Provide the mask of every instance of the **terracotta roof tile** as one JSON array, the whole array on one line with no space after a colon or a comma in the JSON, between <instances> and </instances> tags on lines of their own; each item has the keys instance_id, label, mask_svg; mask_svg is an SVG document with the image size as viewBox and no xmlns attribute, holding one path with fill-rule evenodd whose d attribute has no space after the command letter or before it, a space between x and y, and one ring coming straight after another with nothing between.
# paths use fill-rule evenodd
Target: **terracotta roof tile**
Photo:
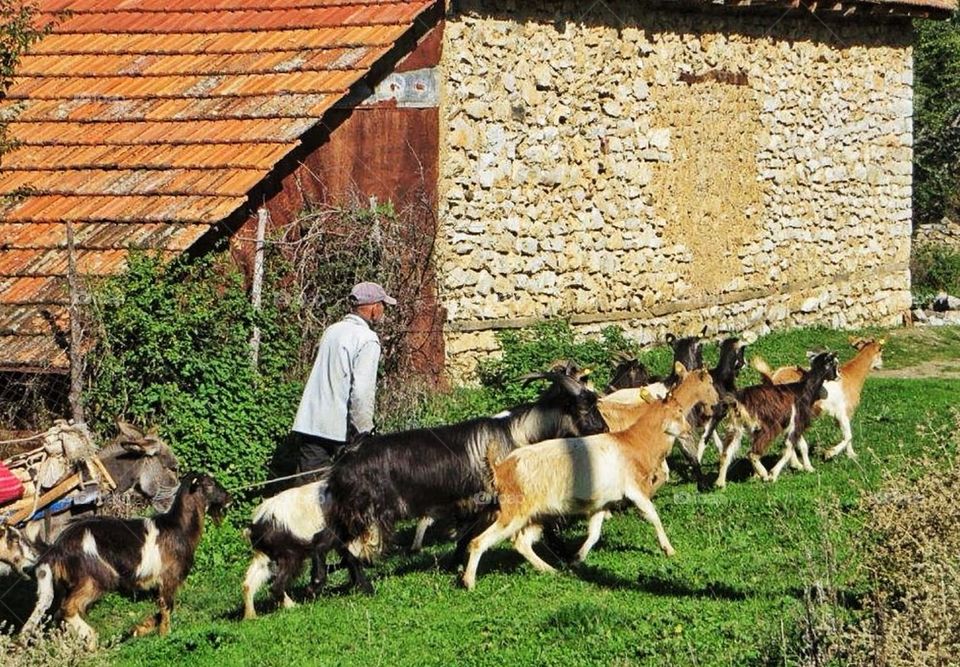
<instances>
[{"instance_id":1,"label":"terracotta roof tile","mask_svg":"<svg viewBox=\"0 0 960 667\"><path fill-rule=\"evenodd\" d=\"M40 0L43 22L66 10L49 34L24 55L0 111L17 146L0 157L0 196L17 195L0 201L0 368L65 365L67 359L53 337L51 322L65 329L66 220L73 222L80 272L91 276L120 272L131 249L148 249L169 256L187 249L218 223L246 204L249 193L349 89L407 32L420 14L437 4L436 0Z\"/></svg>"}]
</instances>

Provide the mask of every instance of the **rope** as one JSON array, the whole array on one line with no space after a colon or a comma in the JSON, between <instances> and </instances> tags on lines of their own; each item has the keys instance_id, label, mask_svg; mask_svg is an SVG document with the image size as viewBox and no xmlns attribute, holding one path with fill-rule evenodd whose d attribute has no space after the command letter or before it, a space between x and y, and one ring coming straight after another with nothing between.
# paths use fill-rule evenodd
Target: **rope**
<instances>
[{"instance_id":1,"label":"rope","mask_svg":"<svg viewBox=\"0 0 960 667\"><path fill-rule=\"evenodd\" d=\"M308 475L319 474L323 474L329 471L330 467L326 466L285 476L230 488L228 491L232 492L265 486L272 483L297 478Z\"/></svg>"}]
</instances>

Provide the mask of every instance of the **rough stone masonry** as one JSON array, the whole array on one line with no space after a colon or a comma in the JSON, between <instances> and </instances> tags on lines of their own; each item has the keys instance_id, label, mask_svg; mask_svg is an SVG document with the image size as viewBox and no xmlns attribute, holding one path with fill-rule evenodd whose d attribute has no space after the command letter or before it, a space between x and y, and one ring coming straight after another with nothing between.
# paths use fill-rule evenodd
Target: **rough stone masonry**
<instances>
[{"instance_id":1,"label":"rough stone masonry","mask_svg":"<svg viewBox=\"0 0 960 667\"><path fill-rule=\"evenodd\" d=\"M573 2L464 0L446 25L442 65L439 269L441 297L448 313L445 334L448 370L463 379L476 362L496 349L495 330L553 317L569 318L584 334L618 323L642 343L661 341L666 332L762 332L787 326L821 324L837 327L897 324L909 308L912 153L912 35L908 22L877 23L855 18L830 21L813 16L684 13L621 0L594 4Z\"/></svg>"}]
</instances>

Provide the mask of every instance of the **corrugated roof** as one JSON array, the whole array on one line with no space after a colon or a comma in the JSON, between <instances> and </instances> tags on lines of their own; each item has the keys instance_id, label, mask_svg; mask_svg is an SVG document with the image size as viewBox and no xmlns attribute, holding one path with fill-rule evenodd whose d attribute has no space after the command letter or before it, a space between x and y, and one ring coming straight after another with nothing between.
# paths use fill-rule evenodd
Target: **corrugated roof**
<instances>
[{"instance_id":1,"label":"corrugated roof","mask_svg":"<svg viewBox=\"0 0 960 667\"><path fill-rule=\"evenodd\" d=\"M184 250L245 203L248 194L324 115L398 41L436 0L40 0L41 21L57 20L52 32L23 56L0 110L0 118L12 118L7 135L18 144L0 158L0 196L15 195L0 202L0 368L67 368L63 344L68 296L65 277L68 258L65 221L73 221L79 271L87 276L119 273L131 249L149 249L172 255Z\"/></svg>"}]
</instances>

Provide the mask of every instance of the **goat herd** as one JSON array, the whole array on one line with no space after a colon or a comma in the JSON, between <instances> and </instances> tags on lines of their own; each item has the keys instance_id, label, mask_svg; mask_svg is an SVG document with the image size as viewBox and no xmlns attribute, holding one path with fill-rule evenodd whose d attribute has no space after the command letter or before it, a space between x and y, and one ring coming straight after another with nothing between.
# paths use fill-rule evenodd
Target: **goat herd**
<instances>
[{"instance_id":1,"label":"goat herd","mask_svg":"<svg viewBox=\"0 0 960 667\"><path fill-rule=\"evenodd\" d=\"M248 532L254 553L243 583L244 618L255 618L254 597L270 579L274 601L288 607L294 604L286 589L308 558L312 558L310 591L326 584L328 552L336 551L350 575L350 586L372 593L362 565L385 548L399 519L420 519L413 547L418 549L428 526L439 517L454 518L460 528L453 562L464 565L461 583L469 590L475 586L479 561L485 551L506 538L539 571L554 571L532 548L542 536L550 537L557 517L588 516L588 536L574 557L582 562L597 541L610 507L627 499L654 527L660 548L670 557L674 552L651 499L669 476L666 458L677 440L699 486L706 483L699 463L711 438L719 450L719 472L715 485L722 488L745 434L752 439L748 457L758 477L774 482L786 465L812 471L804 432L817 414L828 413L838 420L844 439L824 453L828 459L842 452L854 457L850 425L868 370L881 366L883 340L851 339L857 355L840 367L833 352L809 353L809 370L794 366L773 370L758 357L753 362L762 377L762 384L738 389L734 381L744 365L745 343L733 337L722 341L717 367L704 370L700 337L669 338L675 361L669 377L653 378L635 359L621 362L606 395L598 396L587 375L570 362L526 379L551 383L537 401L457 424L372 436L348 447L320 480L289 489L264 501L255 511ZM206 513L217 519L230 499L225 490L206 474L185 475L170 510L153 518L126 520L102 517L71 523L50 546L32 541L13 528L0 526L0 558L21 572L31 571L37 582L37 604L23 631L37 627L59 593L64 621L94 644L97 635L82 618L90 604L111 590L156 590L158 610L133 630L137 636L155 629L166 634L175 594L191 567ZM780 434L785 434L782 455L770 471L760 459Z\"/></svg>"}]
</instances>

